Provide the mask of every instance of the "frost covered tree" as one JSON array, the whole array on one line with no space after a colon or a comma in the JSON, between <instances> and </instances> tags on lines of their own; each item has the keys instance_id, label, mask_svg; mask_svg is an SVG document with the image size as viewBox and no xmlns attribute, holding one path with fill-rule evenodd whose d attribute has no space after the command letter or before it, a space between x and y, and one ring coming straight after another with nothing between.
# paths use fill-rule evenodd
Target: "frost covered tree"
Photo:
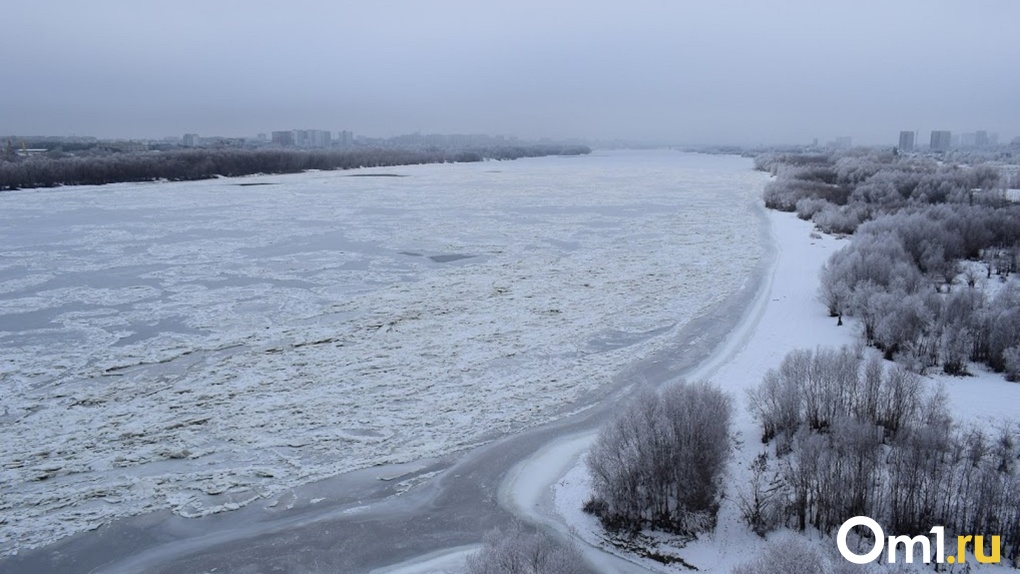
<instances>
[{"instance_id":1,"label":"frost covered tree","mask_svg":"<svg viewBox=\"0 0 1020 574\"><path fill-rule=\"evenodd\" d=\"M787 535L770 541L761 553L749 561L734 568L731 574L823 574L827 572L826 563L818 552L806 541L791 535Z\"/></svg>"},{"instance_id":2,"label":"frost covered tree","mask_svg":"<svg viewBox=\"0 0 1020 574\"><path fill-rule=\"evenodd\" d=\"M588 574L592 571L587 567L578 549L571 545L561 545L546 534L536 531L530 531L518 521L513 521L506 530L495 529L485 535L482 548L467 558L466 569L467 574Z\"/></svg>"},{"instance_id":3,"label":"frost covered tree","mask_svg":"<svg viewBox=\"0 0 1020 574\"><path fill-rule=\"evenodd\" d=\"M888 531L914 535L925 533L934 525L945 525L948 532L993 532L1001 536L1001 555L1016 564L1020 559L1020 427L1012 422L991 433L984 429L959 429L952 421L945 392L925 388L920 377L898 365L886 368L874 353L867 361L856 361L854 352L824 350L791 352L749 395L752 412L761 425L766 450L756 459L748 486L739 494L740 508L745 521L758 535L783 526L832 533L847 519L862 514L878 520ZM836 371L847 375L836 379Z\"/></svg>"},{"instance_id":4,"label":"frost covered tree","mask_svg":"<svg viewBox=\"0 0 1020 574\"><path fill-rule=\"evenodd\" d=\"M1003 360L1006 374L1008 379L1015 382L1020 381L1020 346L1014 346L1007 349L1003 352Z\"/></svg>"},{"instance_id":5,"label":"frost covered tree","mask_svg":"<svg viewBox=\"0 0 1020 574\"><path fill-rule=\"evenodd\" d=\"M292 173L313 169L324 170L431 163L480 161L485 158L500 159L554 155L577 155L591 152L586 146L531 145L452 151L408 149L358 149L328 150L227 148L223 149L196 149L119 153L95 150L72 157L51 157L47 156L0 158L0 190L65 185L96 184L163 179L181 181L209 178L217 176L235 176L259 173Z\"/></svg>"},{"instance_id":6,"label":"frost covered tree","mask_svg":"<svg viewBox=\"0 0 1020 574\"><path fill-rule=\"evenodd\" d=\"M602 428L586 460L593 482L593 495L584 508L598 517L608 529L633 531L648 528L689 535L710 530L714 525L719 502L721 476L730 451L731 399L716 387L707 383L680 382L661 391L645 388L615 417Z\"/></svg>"},{"instance_id":7,"label":"frost covered tree","mask_svg":"<svg viewBox=\"0 0 1020 574\"><path fill-rule=\"evenodd\" d=\"M920 211L904 211L871 221L858 230L849 246L833 254L820 273L819 296L833 316L852 316L860 319L865 341L883 351L888 359L894 358L920 372L940 365L949 374L965 374L968 360L985 362L996 371L1005 371L1004 351L1020 342L1020 301L1014 293L1017 289L1012 283L988 301L977 284L973 264L966 265L972 276L965 278L966 288L955 288L963 257L983 257L987 261L989 278L993 270L1005 279L1010 272L1001 262L1009 249L988 247L1013 242L1020 233L1020 214L981 206L962 206L956 210L936 206Z\"/></svg>"},{"instance_id":8,"label":"frost covered tree","mask_svg":"<svg viewBox=\"0 0 1020 574\"><path fill-rule=\"evenodd\" d=\"M825 304L830 317L838 317L838 326L843 324L843 316L849 306L853 290L847 284L845 278L840 276L842 270L826 264L820 269L820 290L821 300Z\"/></svg>"},{"instance_id":9,"label":"frost covered tree","mask_svg":"<svg viewBox=\"0 0 1020 574\"><path fill-rule=\"evenodd\" d=\"M759 454L750 466L752 474L751 479L747 487L739 490L737 496L738 504L743 520L756 534L763 537L784 522L786 507L786 484L774 473L770 472L768 454L763 452Z\"/></svg>"}]
</instances>

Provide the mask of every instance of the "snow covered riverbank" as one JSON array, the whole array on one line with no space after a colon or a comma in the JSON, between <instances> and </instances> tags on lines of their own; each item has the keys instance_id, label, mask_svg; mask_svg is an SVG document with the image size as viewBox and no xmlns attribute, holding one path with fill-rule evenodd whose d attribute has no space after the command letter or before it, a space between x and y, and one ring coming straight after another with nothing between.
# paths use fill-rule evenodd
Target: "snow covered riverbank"
<instances>
[{"instance_id":1,"label":"snow covered riverbank","mask_svg":"<svg viewBox=\"0 0 1020 574\"><path fill-rule=\"evenodd\" d=\"M719 527L715 535L692 543L680 552L684 560L703 571L726 572L752 555L763 542L741 524L734 498L737 492L731 486L739 486L744 478L743 470L758 452L758 431L745 406L744 395L747 389L757 385L766 371L776 366L790 349L813 348L818 345L838 345L852 342L852 327L833 328L834 323L816 301L817 271L832 252L842 246L841 242L829 236L810 238L811 226L790 214L769 212L777 253L770 279L752 309L722 347L708 360L686 376L691 380L708 379L716 382L736 399L734 426L742 443L731 466L732 479L720 514ZM555 485L553 515L587 544L607 550L609 546L601 540L600 529L595 518L580 511L580 507L589 495L588 476L582 458L583 453L578 453L578 463L562 476ZM675 571L651 560L628 557L654 573Z\"/></svg>"},{"instance_id":2,"label":"snow covered riverbank","mask_svg":"<svg viewBox=\"0 0 1020 574\"><path fill-rule=\"evenodd\" d=\"M789 350L854 344L856 331L853 322L838 328L817 299L819 269L832 252L842 247L843 241L811 233L812 225L785 213L768 212L778 252L770 283L761 294L761 298L722 347L708 360L686 376L690 380L711 379L733 395L737 405L734 422L739 444L730 468L728 484L716 532L675 551L666 542L661 549L665 554L676 554L701 571L725 573L756 555L765 543L742 523L736 501L740 489L747 482L749 465L760 451L760 431L746 408L746 390L759 384L767 370L777 367ZM622 554L603 540L597 520L580 509L590 494L589 478L582 458L594 436L592 432L583 437L572 437L551 448L573 461L566 471L556 473L557 479L546 480L544 497L529 495L540 488L525 481L512 481L507 486L523 516L582 541L585 551L595 565L606 561L605 554L615 554L652 572L678 572L652 560ZM1020 385L1006 382L999 374L980 372L974 377L951 377L940 375L925 377L930 386L944 385L959 421L966 424L982 421L987 424L1016 417L1020 403ZM550 462L540 453L519 470L518 476L543 477ZM835 553L835 543L819 542L819 549ZM993 571L999 568L982 567L982 571Z\"/></svg>"}]
</instances>

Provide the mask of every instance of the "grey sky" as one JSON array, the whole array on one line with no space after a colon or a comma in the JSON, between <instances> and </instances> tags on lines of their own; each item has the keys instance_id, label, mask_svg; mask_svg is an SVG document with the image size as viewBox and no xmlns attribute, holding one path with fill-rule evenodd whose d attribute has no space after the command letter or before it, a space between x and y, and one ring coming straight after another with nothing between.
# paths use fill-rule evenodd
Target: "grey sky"
<instances>
[{"instance_id":1,"label":"grey sky","mask_svg":"<svg viewBox=\"0 0 1020 574\"><path fill-rule=\"evenodd\" d=\"M3 3L4 49L0 51L0 134L74 134L107 137L155 137L188 133L247 136L276 129L315 128L384 136L416 131L506 133L526 137L655 138L694 143L801 142L850 134L857 142L894 143L900 129L917 129L923 142L931 129L998 131L1006 139L1020 134L1020 2L1013 0L732 0L600 2L474 1L179 0L158 2L138 0L34 0Z\"/></svg>"}]
</instances>

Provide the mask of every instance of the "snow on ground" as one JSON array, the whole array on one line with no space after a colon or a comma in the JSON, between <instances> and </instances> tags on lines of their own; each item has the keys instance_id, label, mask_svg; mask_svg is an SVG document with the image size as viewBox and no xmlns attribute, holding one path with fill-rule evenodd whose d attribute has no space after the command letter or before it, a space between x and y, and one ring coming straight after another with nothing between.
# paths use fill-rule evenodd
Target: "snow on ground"
<instances>
[{"instance_id":1,"label":"snow on ground","mask_svg":"<svg viewBox=\"0 0 1020 574\"><path fill-rule=\"evenodd\" d=\"M5 440L0 441L0 555L35 546L118 517L167 508L187 517L228 510L262 499L269 505L292 486L373 464L407 461L457 450L560 416L591 402L618 370L658 349L687 322L738 289L762 254L754 209L764 178L742 158L645 152L499 162L361 170L366 174L396 174L406 177L350 177L344 172L11 192L0 195L0 229L5 229L0 261L0 426Z\"/></svg>"},{"instance_id":2,"label":"snow on ground","mask_svg":"<svg viewBox=\"0 0 1020 574\"><path fill-rule=\"evenodd\" d=\"M779 253L770 282L763 292L764 298L757 304L720 349L691 375L691 379L711 379L731 393L737 402L734 424L739 444L729 470L728 486L715 533L691 543L675 553L701 571L727 573L738 564L749 561L765 544L743 524L737 504L739 490L749 475L747 469L760 450L760 432L747 408L746 390L759 384L767 370L778 367L783 357L792 349L853 344L857 333L853 320L838 328L817 299L818 271L830 254L844 245L842 240L811 233L811 225L790 214L768 212ZM1006 382L1002 376L971 367L980 373L974 377L927 376L930 386L945 385L958 422L965 424L1014 419L1020 410L1020 384ZM622 556L602 539L602 530L596 519L579 510L591 493L590 479L583 461L584 445L569 453L574 463L552 488L555 515L542 514L534 503L526 509L532 519L549 525L584 541L591 556L594 547ZM649 559L623 557L653 572L674 572L682 570L678 567L671 569ZM841 560L831 539L818 541L818 548L832 560ZM1009 571L1004 567L981 565L980 571ZM662 552L671 553L669 544L664 542Z\"/></svg>"},{"instance_id":3,"label":"snow on ground","mask_svg":"<svg viewBox=\"0 0 1020 574\"><path fill-rule=\"evenodd\" d=\"M1020 421L1020 383L1006 381L1002 373L995 373L984 365L971 363L968 368L969 376L952 376L937 372L925 376L933 386L942 386L945 390L956 422L964 426L975 425L988 430L994 430L1005 424L1017 425Z\"/></svg>"}]
</instances>

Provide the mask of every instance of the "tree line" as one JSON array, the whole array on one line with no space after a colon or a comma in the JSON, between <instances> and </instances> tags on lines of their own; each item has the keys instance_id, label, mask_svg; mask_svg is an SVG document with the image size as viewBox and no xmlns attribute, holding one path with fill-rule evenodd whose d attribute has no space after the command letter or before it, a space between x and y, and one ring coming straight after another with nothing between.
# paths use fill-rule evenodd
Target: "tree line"
<instances>
[{"instance_id":1,"label":"tree line","mask_svg":"<svg viewBox=\"0 0 1020 574\"><path fill-rule=\"evenodd\" d=\"M594 514L608 530L635 533L647 528L690 536L714 529L721 493L721 479L730 451L730 423L732 404L730 397L711 384L681 382L661 390L642 388L623 410L602 428L586 459L592 482L593 497L585 504L585 511Z\"/></svg>"},{"instance_id":2,"label":"tree line","mask_svg":"<svg viewBox=\"0 0 1020 574\"><path fill-rule=\"evenodd\" d=\"M764 196L766 207L777 210L795 212L803 219L812 220L823 232L849 234L865 221L909 207L920 208L937 204L981 204L993 206L1008 205L1003 186L1008 185L1008 178L993 164L966 164L939 162L929 157L900 155L895 153L870 150L853 150L821 154L762 154L755 158L755 169L771 172L776 178L765 187Z\"/></svg>"},{"instance_id":3,"label":"tree line","mask_svg":"<svg viewBox=\"0 0 1020 574\"><path fill-rule=\"evenodd\" d=\"M793 154L758 156L756 166L777 175L764 192L767 207L794 212L826 232L852 234L851 244L833 255L822 269L820 295L832 317L854 316L861 321L864 341L918 372L937 367L950 374L966 374L968 362L980 362L1016 381L1020 378L1020 286L1010 277L1020 269L1020 205L1006 196L1005 189L1012 178L991 165L960 165L873 151L815 155Z\"/></svg>"},{"instance_id":4,"label":"tree line","mask_svg":"<svg viewBox=\"0 0 1020 574\"><path fill-rule=\"evenodd\" d=\"M811 526L829 534L852 516L865 515L877 520L887 532L914 535L927 534L933 526L945 526L947 533L999 535L1001 556L1016 566L1020 563L1020 429L1015 422L994 429L962 428L954 425L944 393L926 391L917 375L897 365L887 368L880 357L873 355L866 361L857 349L794 350L749 393L750 409L761 426L763 443L770 446L755 460L749 485L740 498L744 521L760 535L786 526L803 531Z\"/></svg>"},{"instance_id":5,"label":"tree line","mask_svg":"<svg viewBox=\"0 0 1020 574\"><path fill-rule=\"evenodd\" d=\"M920 373L935 366L950 374L966 374L968 361L982 362L1013 380L1020 378L1020 287L1011 277L1020 267L1020 207L956 206L939 205L919 210L905 210L870 221L859 228L849 246L833 254L820 273L821 298L834 318L849 315L859 318L865 342L883 351L887 358L897 360Z\"/></svg>"},{"instance_id":6,"label":"tree line","mask_svg":"<svg viewBox=\"0 0 1020 574\"><path fill-rule=\"evenodd\" d=\"M39 156L21 157L15 154L6 154L0 158L0 190L68 185L97 185L121 182L136 182L162 180L180 181L259 174L295 173L313 169L326 170L452 162L475 162L490 159L502 160L553 155L579 155L591 153L586 146L530 145L457 151L398 149L310 150L282 149L196 149L136 152L129 153L93 152L76 156Z\"/></svg>"}]
</instances>

